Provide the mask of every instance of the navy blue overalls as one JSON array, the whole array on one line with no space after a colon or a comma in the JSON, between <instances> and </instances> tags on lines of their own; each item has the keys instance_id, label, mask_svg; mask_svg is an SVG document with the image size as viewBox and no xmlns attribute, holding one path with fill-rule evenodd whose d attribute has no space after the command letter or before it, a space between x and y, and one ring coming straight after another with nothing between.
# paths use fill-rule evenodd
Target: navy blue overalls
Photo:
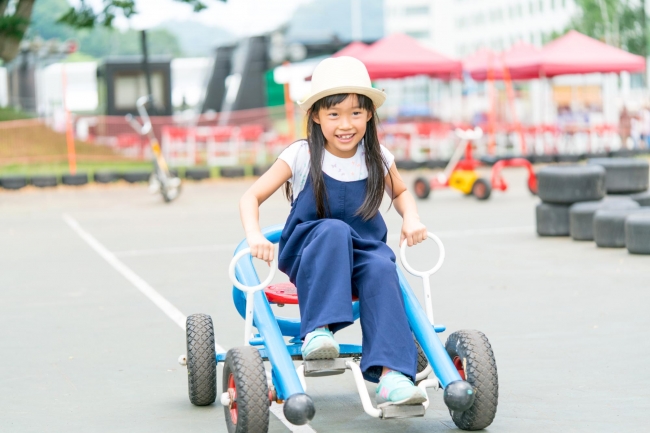
<instances>
[{"instance_id":1,"label":"navy blue overalls","mask_svg":"<svg viewBox=\"0 0 650 433\"><path fill-rule=\"evenodd\" d=\"M367 381L378 382L382 365L415 379L417 360L417 352L405 312L403 299L397 276L394 252L386 245L387 227L379 212L367 222L355 214L365 199L366 180L347 182L337 181L323 172L329 205L329 217L319 220L310 177L294 202L279 242L279 269L286 273L297 288L301 318L301 338L318 327L329 325L330 331L335 332L353 323L352 295L359 297L361 327L363 336L361 368Z\"/></svg>"}]
</instances>

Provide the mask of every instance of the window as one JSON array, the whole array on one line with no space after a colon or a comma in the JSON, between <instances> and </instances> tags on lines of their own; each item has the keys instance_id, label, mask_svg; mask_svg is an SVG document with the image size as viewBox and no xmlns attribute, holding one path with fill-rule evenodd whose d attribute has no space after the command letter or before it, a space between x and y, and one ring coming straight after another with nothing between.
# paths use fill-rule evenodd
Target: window
<instances>
[{"instance_id":1,"label":"window","mask_svg":"<svg viewBox=\"0 0 650 433\"><path fill-rule=\"evenodd\" d=\"M404 8L404 15L409 16L421 15L425 15L429 14L429 10L430 10L428 5L423 5L421 6L412 6Z\"/></svg>"},{"instance_id":2,"label":"window","mask_svg":"<svg viewBox=\"0 0 650 433\"><path fill-rule=\"evenodd\" d=\"M534 14L535 12L535 2L533 1L532 0L529 4L529 10L530 14Z\"/></svg>"},{"instance_id":3,"label":"window","mask_svg":"<svg viewBox=\"0 0 650 433\"><path fill-rule=\"evenodd\" d=\"M544 10L544 0L539 0L539 12L543 12Z\"/></svg>"}]
</instances>

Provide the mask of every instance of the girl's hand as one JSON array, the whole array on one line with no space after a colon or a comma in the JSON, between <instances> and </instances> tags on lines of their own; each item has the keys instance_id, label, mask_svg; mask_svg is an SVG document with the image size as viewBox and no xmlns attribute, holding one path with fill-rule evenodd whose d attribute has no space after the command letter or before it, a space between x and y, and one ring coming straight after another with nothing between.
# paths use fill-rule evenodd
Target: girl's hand
<instances>
[{"instance_id":1,"label":"girl's hand","mask_svg":"<svg viewBox=\"0 0 650 433\"><path fill-rule=\"evenodd\" d=\"M269 241L266 238L260 231L248 233L247 236L247 241L253 257L266 261L270 266L270 264L274 257L274 245Z\"/></svg>"},{"instance_id":2,"label":"girl's hand","mask_svg":"<svg viewBox=\"0 0 650 433\"><path fill-rule=\"evenodd\" d=\"M425 225L421 223L419 218L416 214L416 216L404 216L403 222L400 241L399 245L401 246L405 238L409 247L416 245L422 242L427 239L428 235Z\"/></svg>"}]
</instances>

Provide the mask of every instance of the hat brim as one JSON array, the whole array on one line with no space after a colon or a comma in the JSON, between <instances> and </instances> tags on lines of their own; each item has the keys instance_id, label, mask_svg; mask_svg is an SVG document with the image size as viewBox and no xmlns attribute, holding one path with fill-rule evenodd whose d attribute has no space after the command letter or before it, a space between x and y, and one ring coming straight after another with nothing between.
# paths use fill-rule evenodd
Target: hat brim
<instances>
[{"instance_id":1,"label":"hat brim","mask_svg":"<svg viewBox=\"0 0 650 433\"><path fill-rule=\"evenodd\" d=\"M327 96L338 94L361 94L370 98L373 102L375 109L379 108L386 101L386 93L378 89L358 86L343 86L341 87L336 87L324 90L310 96L303 101L298 102L298 106L305 111L308 111L315 102Z\"/></svg>"}]
</instances>

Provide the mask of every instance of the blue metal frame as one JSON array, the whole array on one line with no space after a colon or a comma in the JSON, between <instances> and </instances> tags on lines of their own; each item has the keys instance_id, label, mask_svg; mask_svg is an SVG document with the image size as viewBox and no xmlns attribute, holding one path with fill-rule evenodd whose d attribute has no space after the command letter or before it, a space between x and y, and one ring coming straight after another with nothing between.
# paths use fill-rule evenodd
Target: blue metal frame
<instances>
[{"instance_id":1,"label":"blue metal frame","mask_svg":"<svg viewBox=\"0 0 650 433\"><path fill-rule=\"evenodd\" d=\"M300 354L300 344L295 342L295 338L289 344L285 343L283 336L297 337L300 332L300 320L296 318L275 317L268 301L262 290L254 294L254 324L260 334L249 341L252 346L259 346L262 357L270 361L273 371L273 382L276 389L278 399L285 400L292 395L304 392L291 357ZM454 381L461 380L460 375L453 364L436 332L444 332L444 326L431 326L422 307L410 287L399 267L397 269L404 300L406 312L410 326L434 370L443 387ZM250 255L241 259L236 265L235 273L238 280L249 287L260 283ZM245 317L246 294L233 286L233 298L236 308L242 317ZM278 243L284 225L280 224L263 229L263 233L270 242ZM349 355L361 354L361 347L353 345L341 345L341 353ZM359 309L358 302L353 302L354 319L359 319ZM242 241L235 250L235 254L248 246L246 241ZM225 352L216 354L217 362L224 362Z\"/></svg>"}]
</instances>

